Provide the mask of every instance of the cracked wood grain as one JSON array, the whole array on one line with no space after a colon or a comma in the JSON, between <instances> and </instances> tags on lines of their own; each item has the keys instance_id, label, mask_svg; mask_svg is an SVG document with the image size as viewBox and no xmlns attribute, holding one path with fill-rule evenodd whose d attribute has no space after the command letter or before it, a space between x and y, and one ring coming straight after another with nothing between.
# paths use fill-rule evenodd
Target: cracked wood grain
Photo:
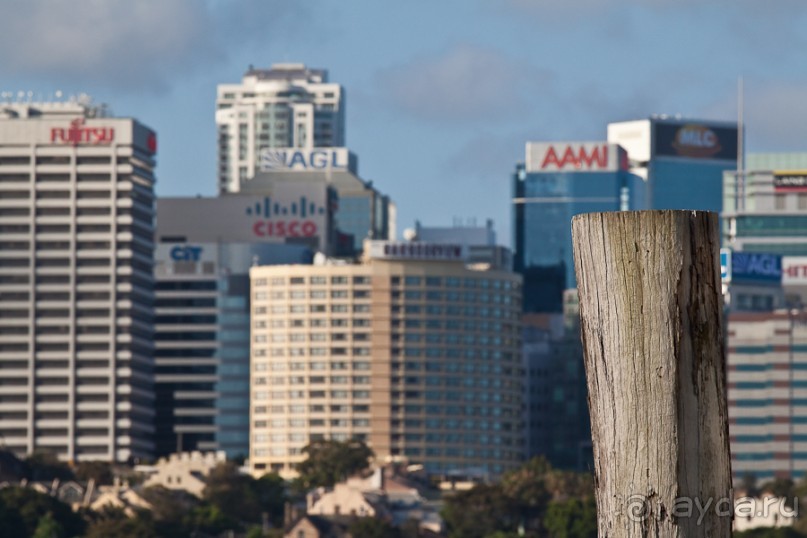
<instances>
[{"instance_id":1,"label":"cracked wood grain","mask_svg":"<svg viewBox=\"0 0 807 538\"><path fill-rule=\"evenodd\" d=\"M715 213L688 211L645 211L584 214L574 217L572 224L574 253L595 462L599 538L644 537L730 537L733 510L721 310L718 221Z\"/></svg>"}]
</instances>

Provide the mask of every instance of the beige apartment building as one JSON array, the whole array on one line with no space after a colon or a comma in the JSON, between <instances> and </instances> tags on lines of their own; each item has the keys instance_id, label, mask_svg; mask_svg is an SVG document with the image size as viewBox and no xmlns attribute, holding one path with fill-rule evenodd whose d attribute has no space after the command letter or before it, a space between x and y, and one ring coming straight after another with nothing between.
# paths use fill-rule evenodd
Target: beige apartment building
<instances>
[{"instance_id":1,"label":"beige apartment building","mask_svg":"<svg viewBox=\"0 0 807 538\"><path fill-rule=\"evenodd\" d=\"M359 439L366 441L380 461L406 460L436 474L495 475L517 466L522 457L521 393L523 380L519 358L521 277L510 271L466 263L468 253L460 246L370 241L362 263L252 267L250 274L252 288L250 465L255 474L272 471L293 477L295 465L304 459L302 449L311 441Z\"/></svg>"}]
</instances>

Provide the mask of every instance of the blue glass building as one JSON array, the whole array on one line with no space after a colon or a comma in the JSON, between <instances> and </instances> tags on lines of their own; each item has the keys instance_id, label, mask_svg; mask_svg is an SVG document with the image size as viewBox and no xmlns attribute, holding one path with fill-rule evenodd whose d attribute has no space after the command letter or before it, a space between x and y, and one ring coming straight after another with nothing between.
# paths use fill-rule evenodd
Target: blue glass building
<instances>
[{"instance_id":1,"label":"blue glass building","mask_svg":"<svg viewBox=\"0 0 807 538\"><path fill-rule=\"evenodd\" d=\"M736 123L705 121L655 116L648 119L613 123L608 125L608 143L618 144L627 151L630 171L646 180L647 188L646 207L654 210L675 209L700 210L721 212L723 208L723 171L736 169L738 153L738 131Z\"/></svg>"},{"instance_id":2,"label":"blue glass building","mask_svg":"<svg viewBox=\"0 0 807 538\"><path fill-rule=\"evenodd\" d=\"M528 143L526 163L517 165L513 180L513 199L514 267L524 278L524 312L561 312L563 289L575 287L575 281L571 234L571 218L581 213L611 211L623 209L645 209L646 196L642 179L627 171L627 161L624 150L615 144L575 142L557 143Z\"/></svg>"}]
</instances>

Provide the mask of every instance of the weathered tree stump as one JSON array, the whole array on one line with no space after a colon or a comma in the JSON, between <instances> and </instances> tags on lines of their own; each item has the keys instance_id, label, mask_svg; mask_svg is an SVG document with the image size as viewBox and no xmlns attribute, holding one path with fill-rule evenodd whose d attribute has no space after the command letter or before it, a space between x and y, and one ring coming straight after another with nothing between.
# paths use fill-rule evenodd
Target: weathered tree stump
<instances>
[{"instance_id":1,"label":"weathered tree stump","mask_svg":"<svg viewBox=\"0 0 807 538\"><path fill-rule=\"evenodd\" d=\"M646 211L584 214L573 218L573 242L594 451L599 537L730 537L733 513L724 354L722 335L718 221L716 213L692 211Z\"/></svg>"}]
</instances>

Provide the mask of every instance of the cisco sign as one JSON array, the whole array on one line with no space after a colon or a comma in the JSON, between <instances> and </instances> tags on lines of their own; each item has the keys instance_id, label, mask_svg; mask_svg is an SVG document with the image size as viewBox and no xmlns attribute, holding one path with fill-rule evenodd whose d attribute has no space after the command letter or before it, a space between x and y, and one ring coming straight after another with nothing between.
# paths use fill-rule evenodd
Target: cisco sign
<instances>
[{"instance_id":1,"label":"cisco sign","mask_svg":"<svg viewBox=\"0 0 807 538\"><path fill-rule=\"evenodd\" d=\"M293 148L263 148L260 153L259 162L260 171L311 171L334 170L349 170L351 166L351 156L347 148L336 148L305 150Z\"/></svg>"},{"instance_id":2,"label":"cisco sign","mask_svg":"<svg viewBox=\"0 0 807 538\"><path fill-rule=\"evenodd\" d=\"M774 254L742 252L731 252L730 272L729 277L731 281L736 283L741 282L756 284L780 284L782 280L782 256Z\"/></svg>"}]
</instances>

